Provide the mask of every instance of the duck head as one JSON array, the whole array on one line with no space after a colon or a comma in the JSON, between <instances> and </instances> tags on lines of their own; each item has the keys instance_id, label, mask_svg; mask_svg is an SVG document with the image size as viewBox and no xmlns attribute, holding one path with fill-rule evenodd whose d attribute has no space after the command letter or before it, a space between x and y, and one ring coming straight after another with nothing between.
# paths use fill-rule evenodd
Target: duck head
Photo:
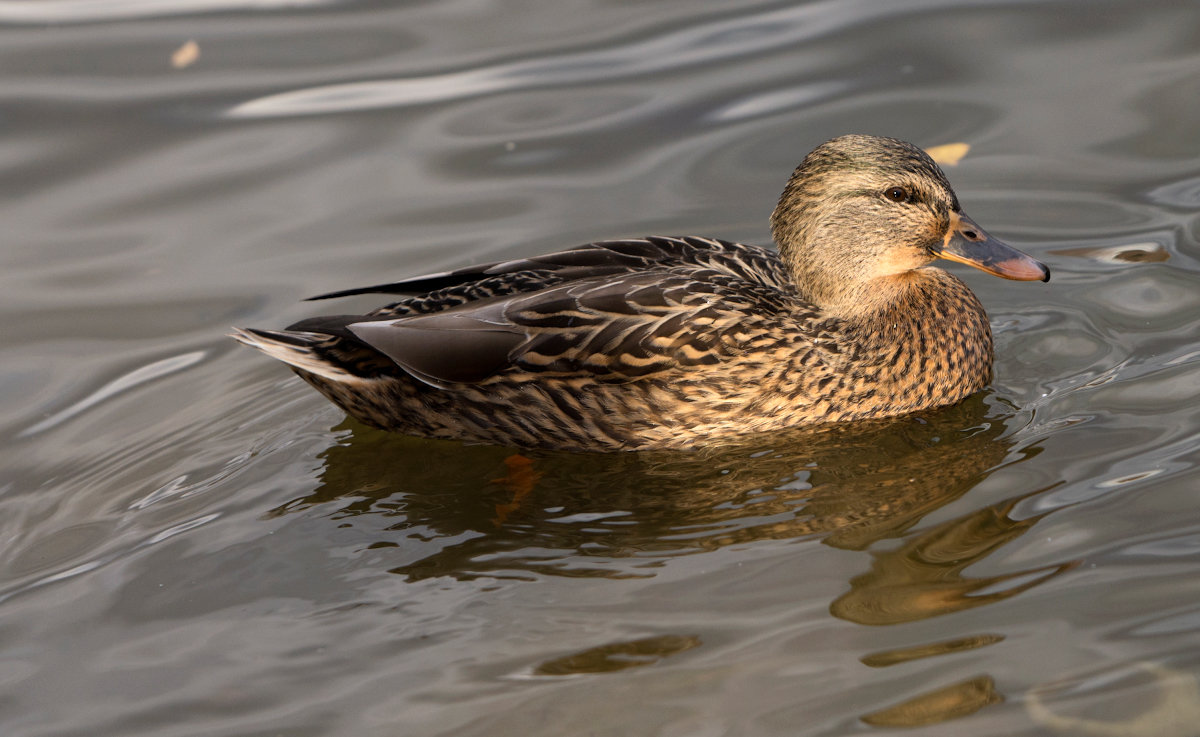
<instances>
[{"instance_id":1,"label":"duck head","mask_svg":"<svg viewBox=\"0 0 1200 737\"><path fill-rule=\"evenodd\" d=\"M802 292L812 302L837 315L864 311L923 273L919 271L938 258L961 262L998 276L1019 280L1049 280L1049 270L1041 263L991 236L964 214L944 173L923 150L897 139L849 134L826 142L814 149L793 173L771 217L772 231L782 256Z\"/></svg>"}]
</instances>

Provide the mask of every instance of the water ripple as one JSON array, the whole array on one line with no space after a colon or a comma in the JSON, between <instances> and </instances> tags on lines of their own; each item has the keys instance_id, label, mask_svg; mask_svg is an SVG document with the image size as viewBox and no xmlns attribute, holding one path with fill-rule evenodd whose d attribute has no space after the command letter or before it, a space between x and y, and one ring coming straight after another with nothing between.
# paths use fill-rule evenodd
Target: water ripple
<instances>
[{"instance_id":1,"label":"water ripple","mask_svg":"<svg viewBox=\"0 0 1200 737\"><path fill-rule=\"evenodd\" d=\"M850 26L874 22L892 15L913 13L915 4L930 10L957 5L945 0L932 0L903 6L829 0L822 2L706 22L633 42L453 71L389 79L326 84L262 96L235 105L224 113L229 118L264 118L326 114L413 106L457 100L499 92L581 85L716 63L793 47ZM747 104L791 107L794 103L774 97ZM810 91L802 94L806 97L818 92Z\"/></svg>"},{"instance_id":2,"label":"water ripple","mask_svg":"<svg viewBox=\"0 0 1200 737\"><path fill-rule=\"evenodd\" d=\"M53 2L33 1L0 2L0 23L26 25L42 24L87 23L139 18L154 18L226 11L265 10L279 8L293 8L328 5L331 0L174 0L168 3L157 0L57 0Z\"/></svg>"},{"instance_id":3,"label":"water ripple","mask_svg":"<svg viewBox=\"0 0 1200 737\"><path fill-rule=\"evenodd\" d=\"M41 421L17 433L18 438L29 437L54 427L107 400L140 385L183 370L200 362L206 357L206 351L197 350L166 358L138 368L109 382L91 394Z\"/></svg>"}]
</instances>

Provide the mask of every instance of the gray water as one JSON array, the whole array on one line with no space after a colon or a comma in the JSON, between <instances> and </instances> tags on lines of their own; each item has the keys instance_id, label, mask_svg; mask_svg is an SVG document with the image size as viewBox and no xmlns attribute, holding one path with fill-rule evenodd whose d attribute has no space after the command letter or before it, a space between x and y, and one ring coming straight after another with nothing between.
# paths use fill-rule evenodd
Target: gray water
<instances>
[{"instance_id":1,"label":"gray water","mask_svg":"<svg viewBox=\"0 0 1200 737\"><path fill-rule=\"evenodd\" d=\"M923 735L1117 734L1200 735L1200 511L1197 506L1200 369L1200 5L1175 2L613 2L318 2L50 0L0 3L0 434L0 735L852 735L908 725ZM313 294L612 237L688 233L768 243L767 217L790 170L819 141L848 131L892 135L926 146L963 142L971 151L947 172L968 212L986 228L1051 265L1049 285L1007 282L954 266L987 305L997 337L996 381L988 391L946 411L819 435L752 438L743 446L694 454L539 455L390 436L356 425L277 364L224 338L228 326L280 327L320 310L299 300ZM372 307L378 298L338 302L337 311Z\"/></svg>"}]
</instances>

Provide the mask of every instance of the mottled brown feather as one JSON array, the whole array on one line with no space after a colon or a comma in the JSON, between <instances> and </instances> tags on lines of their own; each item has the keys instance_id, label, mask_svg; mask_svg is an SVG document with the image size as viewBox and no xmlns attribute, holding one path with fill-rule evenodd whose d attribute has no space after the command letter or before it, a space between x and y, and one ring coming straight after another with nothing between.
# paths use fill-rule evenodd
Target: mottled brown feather
<instances>
[{"instance_id":1,"label":"mottled brown feather","mask_svg":"<svg viewBox=\"0 0 1200 737\"><path fill-rule=\"evenodd\" d=\"M902 414L956 402L985 386L991 378L992 338L985 311L963 281L930 265L961 210L941 170L918 148L893 140L850 135L819 146L793 174L771 219L780 252L715 239L657 237L600 242L537 257L483 265L325 296L377 292L409 296L364 315L311 318L280 332L240 331L237 338L291 364L304 379L353 416L370 425L409 434L531 447L601 450L688 447L754 431ZM902 187L906 199L897 203L882 194L889 187Z\"/></svg>"}]
</instances>

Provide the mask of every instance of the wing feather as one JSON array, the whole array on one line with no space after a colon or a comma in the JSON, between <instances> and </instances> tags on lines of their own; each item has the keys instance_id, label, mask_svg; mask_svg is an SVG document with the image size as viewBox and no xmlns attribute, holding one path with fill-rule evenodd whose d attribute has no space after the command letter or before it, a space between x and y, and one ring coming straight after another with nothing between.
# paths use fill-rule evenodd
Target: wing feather
<instances>
[{"instance_id":1,"label":"wing feather","mask_svg":"<svg viewBox=\"0 0 1200 737\"><path fill-rule=\"evenodd\" d=\"M467 299L484 298L511 291L500 291L514 286L524 290L595 277L637 272L664 266L701 266L781 287L789 283L775 253L760 247L707 238L653 236L637 239L600 241L540 256L471 266L456 270L418 276L395 282L332 292L308 298L318 300L373 293L407 295L411 296L461 292Z\"/></svg>"},{"instance_id":2,"label":"wing feather","mask_svg":"<svg viewBox=\"0 0 1200 737\"><path fill-rule=\"evenodd\" d=\"M626 382L687 367L717 364L768 332L746 328L747 315L758 321L787 310L796 315L797 298L776 253L763 248L713 239L654 237L600 242L541 256L481 265L374 286L322 295L316 299L378 292L409 295L402 300L357 317L345 315L305 320L291 329L330 335L326 341L313 341L312 350L356 375L375 376L398 369L434 387L460 383L483 383L501 376L507 381L538 380L544 377L584 377L603 382Z\"/></svg>"},{"instance_id":3,"label":"wing feather","mask_svg":"<svg viewBox=\"0 0 1200 737\"><path fill-rule=\"evenodd\" d=\"M509 353L524 341L523 333L514 326L490 321L471 314L455 313L438 313L391 321L372 321L355 323L347 326L357 339L386 356L411 375L433 385L478 382L509 367Z\"/></svg>"},{"instance_id":4,"label":"wing feather","mask_svg":"<svg viewBox=\"0 0 1200 737\"><path fill-rule=\"evenodd\" d=\"M352 323L347 328L360 341L386 356L402 369L428 384L479 383L503 373L506 379L581 376L607 382L631 381L679 368L715 364L738 351L746 315L767 315L784 312L786 299L778 290L705 268L673 268L576 281L535 292L497 297L452 307L439 312Z\"/></svg>"}]
</instances>

